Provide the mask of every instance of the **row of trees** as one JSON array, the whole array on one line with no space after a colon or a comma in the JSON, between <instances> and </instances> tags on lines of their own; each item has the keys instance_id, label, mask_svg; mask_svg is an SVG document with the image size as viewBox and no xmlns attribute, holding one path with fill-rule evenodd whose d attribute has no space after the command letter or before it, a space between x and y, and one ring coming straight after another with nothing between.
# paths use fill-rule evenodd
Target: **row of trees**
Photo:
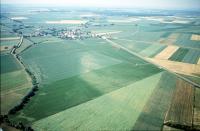
<instances>
[{"instance_id":1,"label":"row of trees","mask_svg":"<svg viewBox=\"0 0 200 131\"><path fill-rule=\"evenodd\" d=\"M15 128L23 131L35 131L29 126L22 125L24 124L21 122L15 123L15 124L9 120L8 116L6 115L0 115L0 123L5 123L7 125Z\"/></svg>"},{"instance_id":2,"label":"row of trees","mask_svg":"<svg viewBox=\"0 0 200 131\"><path fill-rule=\"evenodd\" d=\"M192 126L185 125L171 122L165 122L164 125L177 129L189 131L198 131L198 129L197 129Z\"/></svg>"},{"instance_id":3,"label":"row of trees","mask_svg":"<svg viewBox=\"0 0 200 131\"><path fill-rule=\"evenodd\" d=\"M5 123L9 126L25 131L33 131L33 130L30 126L26 126L21 122L15 123L17 122L11 122L8 117L8 116L9 115L13 115L17 113L19 111L23 109L26 103L27 104L29 102L31 97L33 97L38 90L39 86L38 88L39 82L38 84L35 76L31 71L28 70L30 69L25 68L25 67L24 63L23 63L17 53L16 58L23 66L24 66L25 70L32 79L33 88L31 90L22 100L20 104L17 105L9 111L7 115L0 115L0 123ZM16 49L20 47L16 46L13 48ZM15 52L12 53L15 54Z\"/></svg>"},{"instance_id":4,"label":"row of trees","mask_svg":"<svg viewBox=\"0 0 200 131\"><path fill-rule=\"evenodd\" d=\"M33 88L32 89L22 100L21 103L16 106L9 111L8 114L12 115L24 108L25 104L29 102L30 98L34 96L36 91L38 91L38 84L35 76L29 69L25 68L25 70L32 79ZM20 61L23 66L24 64L21 60L17 54L16 57L18 60L19 61Z\"/></svg>"},{"instance_id":5,"label":"row of trees","mask_svg":"<svg viewBox=\"0 0 200 131\"><path fill-rule=\"evenodd\" d=\"M17 112L24 108L25 104L29 102L27 101L31 100L29 99L34 96L36 91L38 91L38 87L36 84L32 89L22 100L20 104L11 109L8 113L9 115L13 115L17 113L15 112Z\"/></svg>"}]
</instances>

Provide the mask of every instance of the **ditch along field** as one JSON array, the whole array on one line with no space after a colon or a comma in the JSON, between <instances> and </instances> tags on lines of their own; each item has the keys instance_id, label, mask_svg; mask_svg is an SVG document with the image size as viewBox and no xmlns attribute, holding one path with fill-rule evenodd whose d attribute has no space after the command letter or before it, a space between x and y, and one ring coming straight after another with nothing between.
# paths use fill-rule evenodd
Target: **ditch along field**
<instances>
[{"instance_id":1,"label":"ditch along field","mask_svg":"<svg viewBox=\"0 0 200 131\"><path fill-rule=\"evenodd\" d=\"M14 57L10 54L1 54L1 94L1 115L7 114L9 110L21 102L21 100L28 92L31 88L32 87L31 80L22 67Z\"/></svg>"}]
</instances>

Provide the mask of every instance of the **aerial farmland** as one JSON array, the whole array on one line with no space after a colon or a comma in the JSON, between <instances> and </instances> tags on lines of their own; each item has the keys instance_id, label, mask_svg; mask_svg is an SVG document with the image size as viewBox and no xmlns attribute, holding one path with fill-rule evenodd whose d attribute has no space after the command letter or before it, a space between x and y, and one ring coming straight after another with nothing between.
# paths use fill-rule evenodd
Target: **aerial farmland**
<instances>
[{"instance_id":1,"label":"aerial farmland","mask_svg":"<svg viewBox=\"0 0 200 131\"><path fill-rule=\"evenodd\" d=\"M150 13L144 9L138 11L118 9L87 9L56 7L23 7L5 5L2 9L1 16L1 34L0 38L1 72L1 101L1 123L0 130L55 131L72 131L76 130L85 131L117 130L121 131L128 130L200 130L200 16L200 12L154 10Z\"/></svg>"}]
</instances>

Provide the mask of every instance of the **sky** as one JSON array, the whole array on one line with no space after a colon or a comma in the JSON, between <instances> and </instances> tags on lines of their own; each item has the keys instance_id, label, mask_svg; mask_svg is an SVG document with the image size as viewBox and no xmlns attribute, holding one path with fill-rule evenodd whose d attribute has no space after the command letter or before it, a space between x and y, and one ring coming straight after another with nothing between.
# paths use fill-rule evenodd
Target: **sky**
<instances>
[{"instance_id":1,"label":"sky","mask_svg":"<svg viewBox=\"0 0 200 131\"><path fill-rule=\"evenodd\" d=\"M143 8L166 9L200 9L200 0L1 0L1 3L6 4L28 4L47 5L55 5L70 6L95 7L104 7L109 8L107 7L120 8Z\"/></svg>"}]
</instances>

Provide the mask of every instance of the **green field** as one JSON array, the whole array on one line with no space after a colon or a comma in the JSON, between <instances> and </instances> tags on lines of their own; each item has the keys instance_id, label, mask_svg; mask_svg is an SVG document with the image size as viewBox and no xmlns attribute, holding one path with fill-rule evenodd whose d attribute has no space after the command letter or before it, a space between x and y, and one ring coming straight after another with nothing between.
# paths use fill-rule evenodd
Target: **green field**
<instances>
[{"instance_id":1,"label":"green field","mask_svg":"<svg viewBox=\"0 0 200 131\"><path fill-rule=\"evenodd\" d=\"M181 62L185 56L186 56L189 51L189 49L183 48L179 48L169 59L169 60Z\"/></svg>"},{"instance_id":2,"label":"green field","mask_svg":"<svg viewBox=\"0 0 200 131\"><path fill-rule=\"evenodd\" d=\"M27 105L14 119L16 119L28 123L44 118L69 108L80 104L96 98L110 92L128 85L132 83L153 75L162 71L149 63L145 62L137 57L130 54L121 50L116 49L101 40L94 40L92 39L85 42L73 41L63 41L64 43L45 43L37 45L23 52L21 56L24 62L31 70L35 71L36 76L44 76L41 80L41 86L39 91L37 95ZM61 50L56 53L52 54L48 54L48 50ZM45 48L47 52L43 52L41 48ZM43 72L39 72L38 66ZM46 109L48 106L53 108ZM61 51L65 49L66 53ZM56 106L54 106L56 102ZM31 55L36 54L38 55ZM34 66L37 65L38 67Z\"/></svg>"},{"instance_id":3,"label":"green field","mask_svg":"<svg viewBox=\"0 0 200 131\"><path fill-rule=\"evenodd\" d=\"M33 123L33 128L36 130L84 130L135 130L139 129L144 130L161 130L165 114L168 109L169 108L176 82L176 77L166 72L161 72L134 83L130 84L112 92L97 98L97 99L90 101L69 109L63 111L56 114ZM147 83L149 83L147 87Z\"/></svg>"},{"instance_id":4,"label":"green field","mask_svg":"<svg viewBox=\"0 0 200 131\"><path fill-rule=\"evenodd\" d=\"M23 38L23 41L20 47L21 48L17 48L16 51L17 54L21 53L21 52L30 47L33 43L25 38Z\"/></svg>"},{"instance_id":5,"label":"green field","mask_svg":"<svg viewBox=\"0 0 200 131\"><path fill-rule=\"evenodd\" d=\"M132 40L126 39L128 40L124 39L114 39L113 41L123 46L124 47L125 47L130 50L139 54L142 56L147 57L153 57L159 53L165 48L166 48L166 45L147 43L149 42L145 43L147 42L139 42Z\"/></svg>"},{"instance_id":6,"label":"green field","mask_svg":"<svg viewBox=\"0 0 200 131\"><path fill-rule=\"evenodd\" d=\"M13 56L10 54L4 54L2 55L1 56L1 65L0 66L1 70L1 74L14 71L22 69L21 68L21 66L20 65L14 57L15 56Z\"/></svg>"},{"instance_id":7,"label":"green field","mask_svg":"<svg viewBox=\"0 0 200 131\"><path fill-rule=\"evenodd\" d=\"M49 36L50 37L44 36L46 37L31 37L28 39L34 43L38 43L38 44L42 43L55 42L63 41L60 39L55 37Z\"/></svg>"},{"instance_id":8,"label":"green field","mask_svg":"<svg viewBox=\"0 0 200 131\"><path fill-rule=\"evenodd\" d=\"M139 129L144 130L161 130L162 125L165 118L165 114L168 109L170 106L171 101L173 101L172 96L175 89L177 77L167 72L163 72L161 77L153 92L146 103L143 109L142 108L142 112L135 123L132 129L135 130Z\"/></svg>"},{"instance_id":9,"label":"green field","mask_svg":"<svg viewBox=\"0 0 200 131\"><path fill-rule=\"evenodd\" d=\"M29 92L32 87L32 85L31 80L24 70L17 70L19 71L8 72L10 73L5 73L1 74L1 114L7 114L9 110L21 102L21 99Z\"/></svg>"},{"instance_id":10,"label":"green field","mask_svg":"<svg viewBox=\"0 0 200 131\"><path fill-rule=\"evenodd\" d=\"M8 72L10 73L5 73L1 74L1 81L2 79L1 86L1 91L11 90L15 88L16 87L23 85L27 82L27 75L25 71L23 70L16 70L18 71Z\"/></svg>"},{"instance_id":11,"label":"green field","mask_svg":"<svg viewBox=\"0 0 200 131\"><path fill-rule=\"evenodd\" d=\"M4 40L6 41L2 40L4 41L1 40L0 42L2 46L13 46L18 44L19 40Z\"/></svg>"},{"instance_id":12,"label":"green field","mask_svg":"<svg viewBox=\"0 0 200 131\"><path fill-rule=\"evenodd\" d=\"M190 40L192 34L184 34L184 33L180 35L177 39L176 43L174 44L182 46L195 48L199 49L200 47L199 41L194 41Z\"/></svg>"},{"instance_id":13,"label":"green field","mask_svg":"<svg viewBox=\"0 0 200 131\"><path fill-rule=\"evenodd\" d=\"M143 50L144 50L150 46L152 45L150 44L148 44L144 42L136 42L132 40L126 39L114 39L113 41L123 46L124 47L128 48L128 49L138 53L142 51Z\"/></svg>"},{"instance_id":14,"label":"green field","mask_svg":"<svg viewBox=\"0 0 200 131\"><path fill-rule=\"evenodd\" d=\"M200 84L200 77L198 76L194 76L182 75L183 76L188 79L194 82L195 83Z\"/></svg>"},{"instance_id":15,"label":"green field","mask_svg":"<svg viewBox=\"0 0 200 131\"><path fill-rule=\"evenodd\" d=\"M37 73L36 71L36 76L42 76L40 80L48 82L55 81L61 79L67 78L81 73L88 72L92 70L97 69L111 65L120 63L121 61L96 52L91 49L85 45L82 44L77 41L62 41L62 43L58 43L52 42L45 43L34 46L32 48L25 51L21 54L22 58L27 65L31 70L38 71ZM39 66L40 70L37 70ZM43 49L47 51L44 52ZM50 52L54 52L55 53L50 53ZM42 74L44 75L39 75Z\"/></svg>"},{"instance_id":16,"label":"green field","mask_svg":"<svg viewBox=\"0 0 200 131\"><path fill-rule=\"evenodd\" d=\"M157 54L161 52L166 46L164 45L152 45L147 48L143 50L138 54L142 54L140 55L147 57L153 57Z\"/></svg>"},{"instance_id":17,"label":"green field","mask_svg":"<svg viewBox=\"0 0 200 131\"><path fill-rule=\"evenodd\" d=\"M200 57L200 50L198 50L190 49L183 59L182 58L182 62L194 64L198 64L197 63Z\"/></svg>"},{"instance_id":18,"label":"green field","mask_svg":"<svg viewBox=\"0 0 200 131\"><path fill-rule=\"evenodd\" d=\"M159 74L154 75L135 83L129 85L112 92L108 94L102 96L96 99L77 106L61 112L36 122L32 125L35 130L43 130L47 129L56 130L109 130L131 130L133 125L139 116L145 104L149 98L157 83L158 83L162 73L157 73ZM146 83L150 83L147 87Z\"/></svg>"},{"instance_id":19,"label":"green field","mask_svg":"<svg viewBox=\"0 0 200 131\"><path fill-rule=\"evenodd\" d=\"M163 127L182 128L181 122L180 127L174 127L174 125L164 125L168 111L175 115L170 116L168 121L171 122L176 116L180 116L180 122L190 117L195 124L195 116L199 116L199 114L195 115L198 101L195 92L190 94L190 98L195 98L194 102L189 102L190 107L194 108L193 115L183 118L180 111L187 109L188 101L189 97L184 97L184 93L179 92L184 81L177 76L145 60L145 57L152 58L161 52L168 46L178 46L178 50L168 60L193 64L197 64L200 56L200 46L199 41L190 40L192 34L199 34L200 18L188 15L184 16L184 12L180 11L175 11L175 13L157 10L152 12L148 11L144 14L140 11L131 10L105 9L77 9L60 7L56 8L49 7L41 8L30 7L16 8L10 12L4 12L0 18L1 22L1 38L23 36L23 42L13 55L8 52L1 52L1 115L9 114L8 118L15 127L22 122L24 126L29 126L37 131L65 131L78 130L82 131L111 130L121 131L128 130L164 130ZM83 20L88 22L84 24L63 23L55 24L46 23L49 21L61 21L64 20ZM8 114L10 109L19 104L23 99L23 108L16 112ZM6 41L1 40L1 45L13 46L17 44L19 40ZM185 78L199 84L200 78L196 77L181 75ZM96 37L94 33L105 33L107 32L116 32L118 33L104 34ZM173 23L174 20L179 22L182 21L188 21L188 23ZM174 109L173 104L184 108L180 110L178 106ZM189 83L185 82L184 86L187 85L192 87ZM33 94L30 98L24 99L23 98ZM182 95L183 101L179 97L178 93ZM19 63L15 56L21 61L21 63ZM197 71L196 76L200 76Z\"/></svg>"},{"instance_id":20,"label":"green field","mask_svg":"<svg viewBox=\"0 0 200 131\"><path fill-rule=\"evenodd\" d=\"M21 66L13 56L9 54L4 54L6 55L1 55L1 114L5 114L9 112L8 111L19 103L24 96L25 95L26 95L32 86L31 81L31 80L24 70L23 70Z\"/></svg>"}]
</instances>

